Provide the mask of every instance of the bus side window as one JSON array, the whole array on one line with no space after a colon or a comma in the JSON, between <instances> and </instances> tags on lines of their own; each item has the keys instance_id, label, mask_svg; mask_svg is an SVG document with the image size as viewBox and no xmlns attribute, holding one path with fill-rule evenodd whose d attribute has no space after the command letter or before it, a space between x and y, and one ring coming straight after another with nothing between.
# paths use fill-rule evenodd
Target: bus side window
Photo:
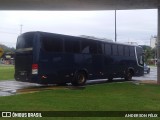
<instances>
[{"instance_id":1,"label":"bus side window","mask_svg":"<svg viewBox=\"0 0 160 120\"><path fill-rule=\"evenodd\" d=\"M126 46L124 48L124 54L125 56L129 56L129 48L130 47Z\"/></svg>"},{"instance_id":2,"label":"bus side window","mask_svg":"<svg viewBox=\"0 0 160 120\"><path fill-rule=\"evenodd\" d=\"M80 53L80 41L78 40L73 41L73 42L72 46L73 44L73 49L74 53Z\"/></svg>"},{"instance_id":3,"label":"bus side window","mask_svg":"<svg viewBox=\"0 0 160 120\"><path fill-rule=\"evenodd\" d=\"M86 41L82 40L81 51L81 53L89 53L89 43Z\"/></svg>"},{"instance_id":4,"label":"bus side window","mask_svg":"<svg viewBox=\"0 0 160 120\"><path fill-rule=\"evenodd\" d=\"M109 44L105 44L105 54L107 55L111 55L111 51L112 53L111 49L111 45Z\"/></svg>"},{"instance_id":5,"label":"bus side window","mask_svg":"<svg viewBox=\"0 0 160 120\"><path fill-rule=\"evenodd\" d=\"M135 56L135 52L134 47L130 47L130 56L133 56L131 57Z\"/></svg>"},{"instance_id":6,"label":"bus side window","mask_svg":"<svg viewBox=\"0 0 160 120\"><path fill-rule=\"evenodd\" d=\"M72 53L79 53L80 51L80 43L77 39L73 40L69 39L65 39L65 43L64 41L65 45L65 52Z\"/></svg>"},{"instance_id":7,"label":"bus side window","mask_svg":"<svg viewBox=\"0 0 160 120\"><path fill-rule=\"evenodd\" d=\"M124 49L122 48L125 48L121 45L118 45L118 50L119 56L123 56L124 54Z\"/></svg>"},{"instance_id":8,"label":"bus side window","mask_svg":"<svg viewBox=\"0 0 160 120\"><path fill-rule=\"evenodd\" d=\"M97 52L97 43L95 41L83 40L82 41L81 53L83 53L96 54Z\"/></svg>"},{"instance_id":9,"label":"bus side window","mask_svg":"<svg viewBox=\"0 0 160 120\"><path fill-rule=\"evenodd\" d=\"M114 56L118 55L117 46L118 45L112 45L112 49L113 55L116 55Z\"/></svg>"},{"instance_id":10,"label":"bus side window","mask_svg":"<svg viewBox=\"0 0 160 120\"><path fill-rule=\"evenodd\" d=\"M89 53L92 54L97 54L97 42L93 41L89 43Z\"/></svg>"},{"instance_id":11,"label":"bus side window","mask_svg":"<svg viewBox=\"0 0 160 120\"><path fill-rule=\"evenodd\" d=\"M43 47L45 51L50 52L62 52L63 50L63 40L61 38L51 37L53 36L46 37L48 36L43 36L43 40L42 38L43 43Z\"/></svg>"},{"instance_id":12,"label":"bus side window","mask_svg":"<svg viewBox=\"0 0 160 120\"><path fill-rule=\"evenodd\" d=\"M97 47L98 53L99 54L104 54L104 43L98 43L97 45L98 49Z\"/></svg>"}]
</instances>

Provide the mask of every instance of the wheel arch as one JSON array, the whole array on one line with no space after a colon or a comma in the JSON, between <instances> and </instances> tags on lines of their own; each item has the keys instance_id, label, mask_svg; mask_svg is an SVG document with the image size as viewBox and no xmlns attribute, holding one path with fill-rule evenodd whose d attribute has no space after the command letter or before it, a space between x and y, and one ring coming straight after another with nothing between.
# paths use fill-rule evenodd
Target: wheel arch
<instances>
[{"instance_id":1,"label":"wheel arch","mask_svg":"<svg viewBox=\"0 0 160 120\"><path fill-rule=\"evenodd\" d=\"M135 71L133 67L129 67L127 71L129 71L129 72L133 74L131 75L135 75Z\"/></svg>"}]
</instances>

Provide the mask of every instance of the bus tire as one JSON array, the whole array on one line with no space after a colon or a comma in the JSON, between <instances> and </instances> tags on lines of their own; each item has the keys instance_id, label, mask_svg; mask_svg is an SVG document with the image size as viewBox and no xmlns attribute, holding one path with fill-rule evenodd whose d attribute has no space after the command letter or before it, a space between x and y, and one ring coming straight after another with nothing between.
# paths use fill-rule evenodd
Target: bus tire
<instances>
[{"instance_id":1,"label":"bus tire","mask_svg":"<svg viewBox=\"0 0 160 120\"><path fill-rule=\"evenodd\" d=\"M132 70L128 70L125 75L125 81L131 81L133 76L133 74Z\"/></svg>"},{"instance_id":2,"label":"bus tire","mask_svg":"<svg viewBox=\"0 0 160 120\"><path fill-rule=\"evenodd\" d=\"M71 85L77 86L81 86L85 85L86 81L86 74L83 72L77 72L75 75L74 79L71 83L73 84Z\"/></svg>"}]
</instances>

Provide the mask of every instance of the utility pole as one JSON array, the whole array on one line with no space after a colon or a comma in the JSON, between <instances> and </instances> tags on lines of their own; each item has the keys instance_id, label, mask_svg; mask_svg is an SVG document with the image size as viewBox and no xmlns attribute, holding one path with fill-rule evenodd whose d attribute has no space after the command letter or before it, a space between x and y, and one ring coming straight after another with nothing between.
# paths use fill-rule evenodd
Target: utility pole
<instances>
[{"instance_id":1,"label":"utility pole","mask_svg":"<svg viewBox=\"0 0 160 120\"><path fill-rule=\"evenodd\" d=\"M158 37L157 42L157 84L159 84L160 86L160 7L158 7L158 34L157 39Z\"/></svg>"},{"instance_id":2,"label":"utility pole","mask_svg":"<svg viewBox=\"0 0 160 120\"><path fill-rule=\"evenodd\" d=\"M116 18L117 20L116 15L116 9L115 11L115 42L117 42L117 23L116 20L117 22Z\"/></svg>"},{"instance_id":3,"label":"utility pole","mask_svg":"<svg viewBox=\"0 0 160 120\"><path fill-rule=\"evenodd\" d=\"M20 28L20 34L22 34L22 29L23 25L21 23Z\"/></svg>"}]
</instances>

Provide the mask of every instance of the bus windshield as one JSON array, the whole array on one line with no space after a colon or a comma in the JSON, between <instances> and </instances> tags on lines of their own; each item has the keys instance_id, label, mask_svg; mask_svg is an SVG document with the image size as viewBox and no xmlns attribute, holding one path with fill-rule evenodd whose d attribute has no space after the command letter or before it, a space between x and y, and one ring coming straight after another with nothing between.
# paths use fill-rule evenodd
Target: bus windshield
<instances>
[{"instance_id":1,"label":"bus windshield","mask_svg":"<svg viewBox=\"0 0 160 120\"><path fill-rule=\"evenodd\" d=\"M144 62L143 49L139 47L136 48L137 52L137 58L138 60L137 61L139 65L143 66Z\"/></svg>"},{"instance_id":2,"label":"bus windshield","mask_svg":"<svg viewBox=\"0 0 160 120\"><path fill-rule=\"evenodd\" d=\"M19 35L17 42L17 44L16 48L18 49L29 48L33 48L33 44L34 34L24 34L20 36Z\"/></svg>"}]
</instances>

